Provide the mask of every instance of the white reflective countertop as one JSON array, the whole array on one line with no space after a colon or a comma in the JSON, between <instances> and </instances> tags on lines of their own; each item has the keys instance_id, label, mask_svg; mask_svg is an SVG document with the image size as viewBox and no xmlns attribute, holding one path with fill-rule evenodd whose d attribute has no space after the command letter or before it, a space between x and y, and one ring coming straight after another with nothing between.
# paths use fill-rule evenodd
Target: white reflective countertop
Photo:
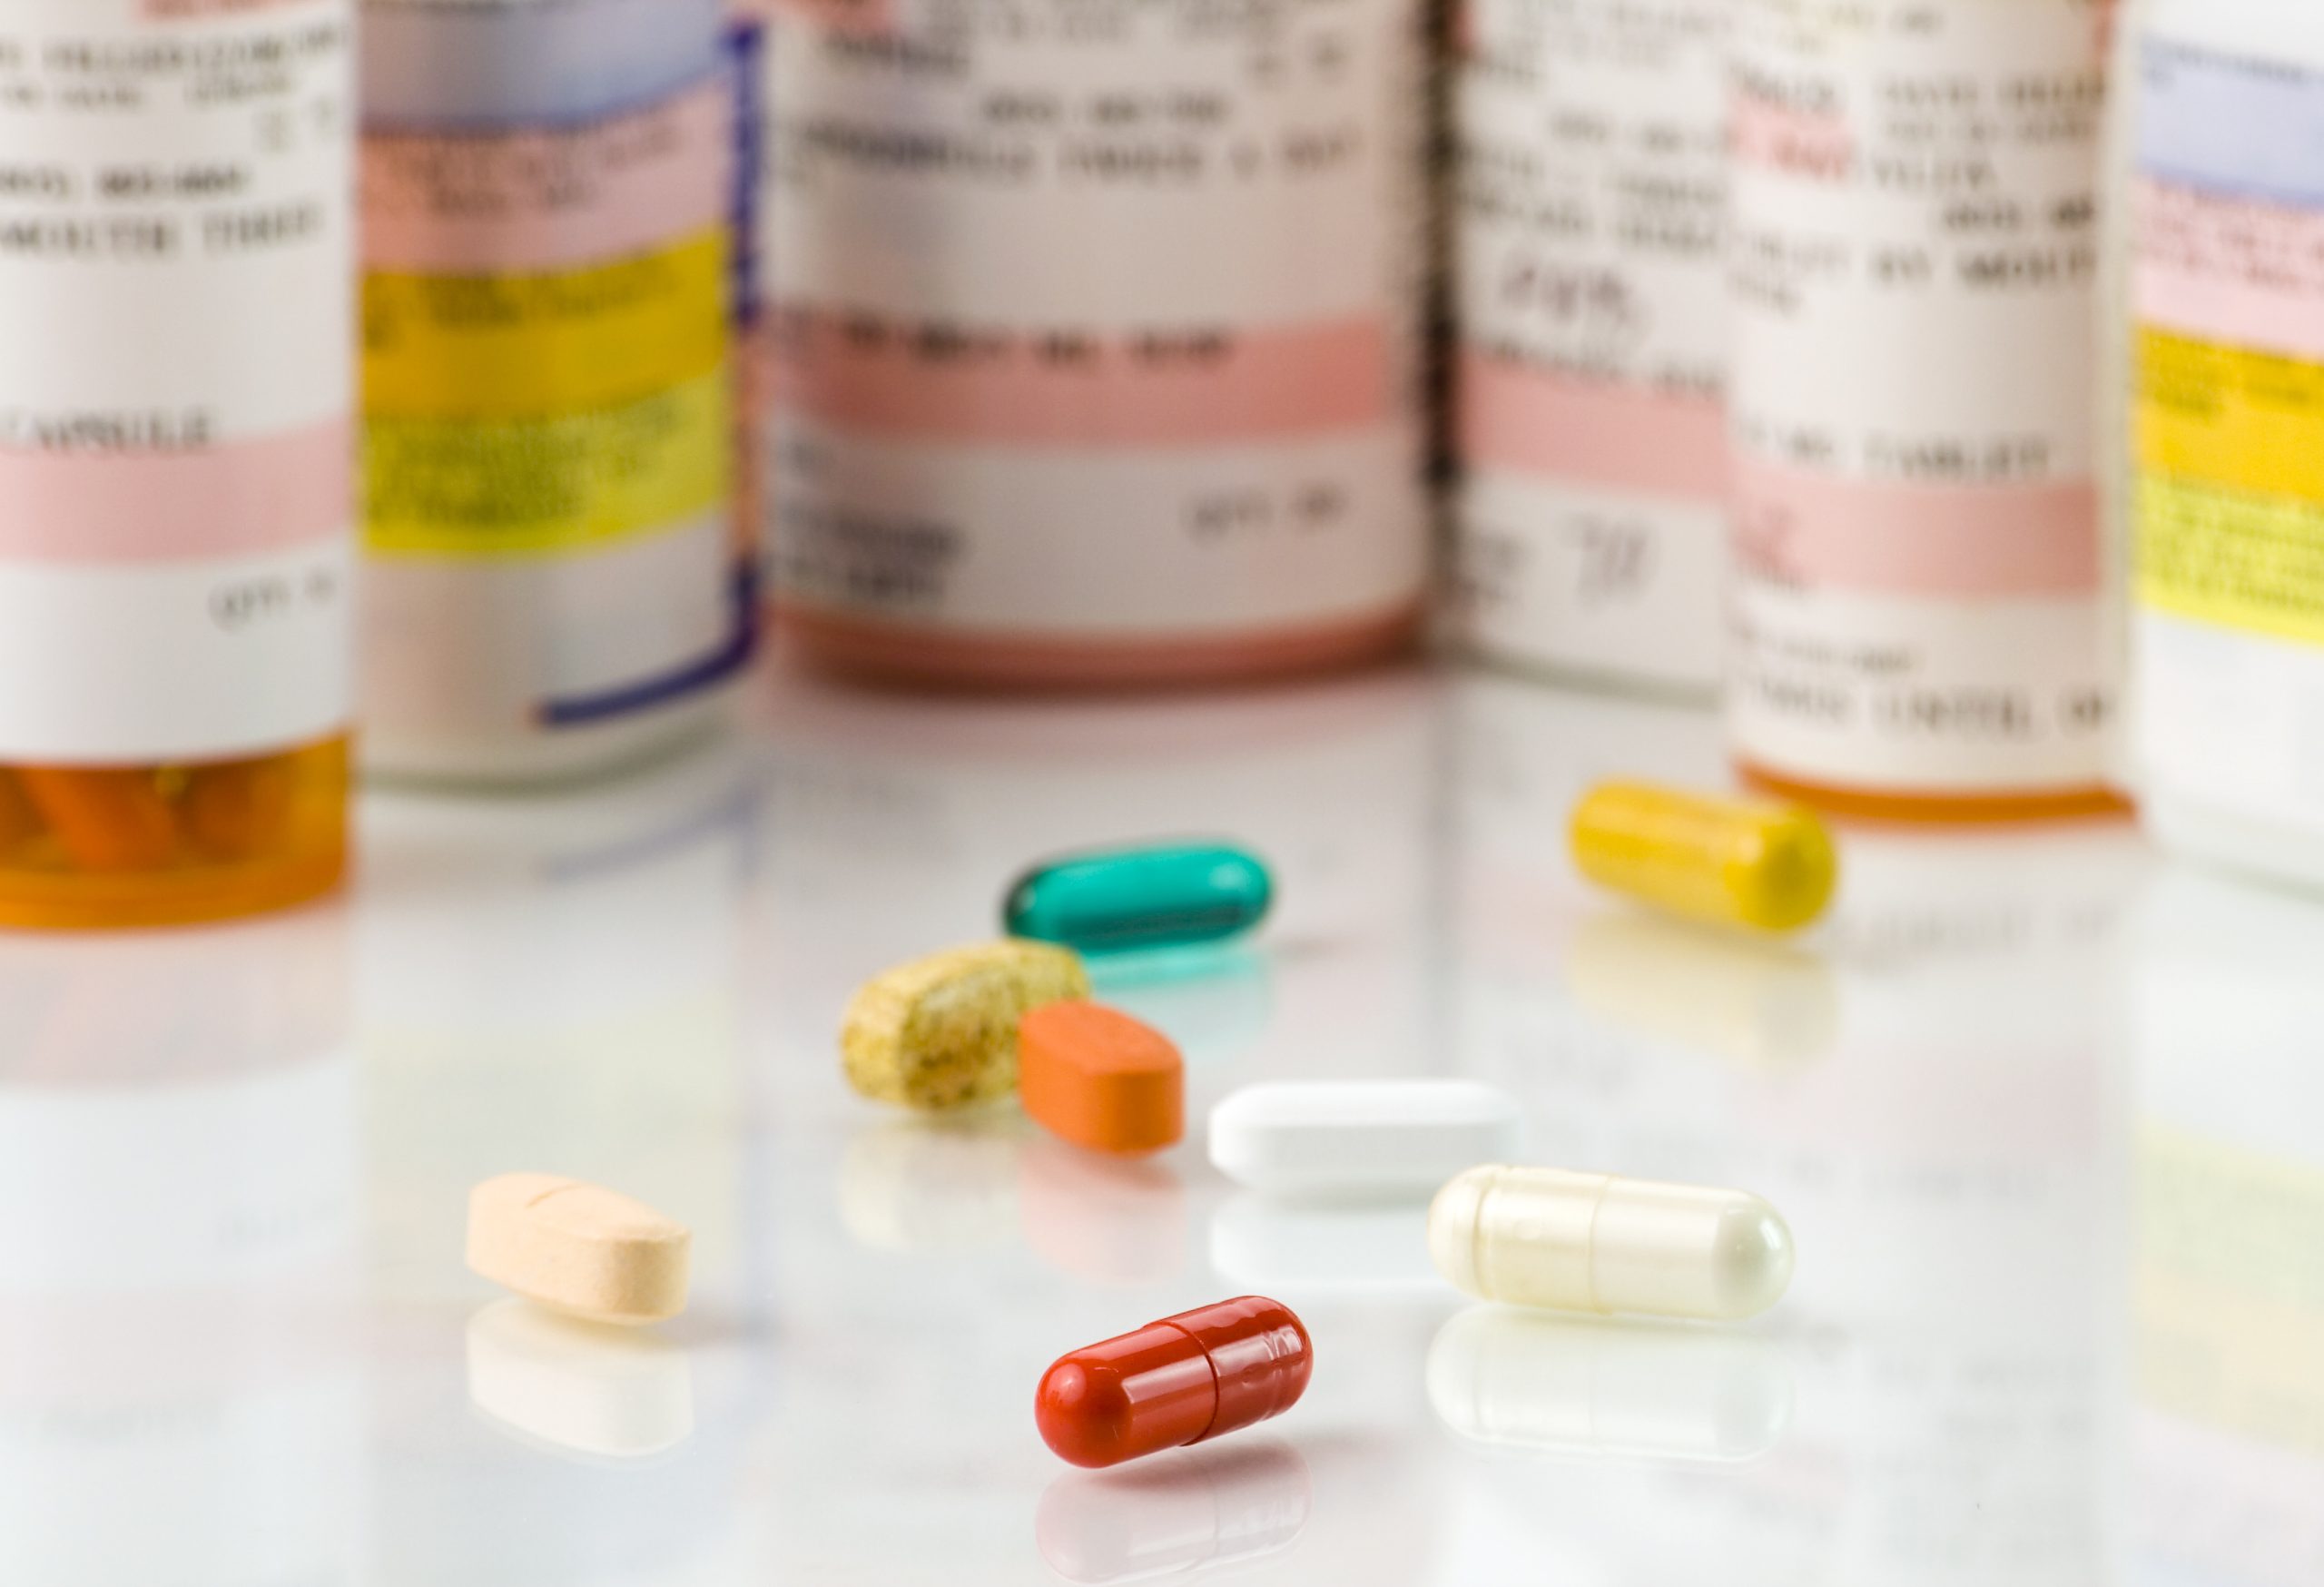
<instances>
[{"instance_id":1,"label":"white reflective countertop","mask_svg":"<svg viewBox=\"0 0 2324 1587\"><path fill-rule=\"evenodd\" d=\"M1400 675L1219 701L1040 705L915 701L768 683L734 742L610 788L535 801L369 796L362 883L344 904L242 927L101 941L9 938L0 951L0 1581L34 1587L756 1587L1210 1579L1339 1587L2309 1585L2324 1580L2324 908L2158 859L2126 823L1957 835L1850 827L1835 915L1796 946L1750 946L1669 926L1585 891L1562 858L1563 814L1585 783L1610 773L1724 784L1712 719L1483 676ZM1757 1325L1730 1330L1552 1320L1467 1306L1429 1272L1416 1208L1288 1211L1231 1191L1205 1160L1198 1123L1213 1099L1254 1079L1402 1075L1489 1079L1521 1098L1540 1161L1757 1189L1789 1217L1800 1255L1791 1295ZM832 1039L848 992L889 962L992 932L1002 887L1030 859L1098 840L1214 833L1246 841L1276 864L1282 904L1248 948L1202 961L1099 968L1101 995L1167 1029L1188 1054L1190 1140L1157 1160L1123 1167L1047 1139L1009 1108L948 1123L884 1112L843 1086ZM1055 1355L1196 1304L1250 1291L1291 1303L1315 1338L1315 1385L1293 1413L1245 1434L1104 1474L1064 1468L1035 1435L1032 1387ZM653 1202L697 1231L694 1308L651 1334L603 1336L501 1299L460 1262L467 1188L514 1168L576 1174Z\"/></svg>"}]
</instances>

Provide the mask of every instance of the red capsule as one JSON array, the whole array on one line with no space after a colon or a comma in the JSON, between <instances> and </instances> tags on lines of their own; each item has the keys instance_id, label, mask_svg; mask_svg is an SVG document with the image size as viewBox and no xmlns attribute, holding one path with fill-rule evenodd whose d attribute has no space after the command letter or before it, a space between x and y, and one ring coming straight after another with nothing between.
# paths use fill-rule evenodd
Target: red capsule
<instances>
[{"instance_id":1,"label":"red capsule","mask_svg":"<svg viewBox=\"0 0 2324 1587\"><path fill-rule=\"evenodd\" d=\"M1045 1373L1037 1393L1036 1419L1044 1440L1062 1459L1085 1467L1108 1466L1167 1449L1198 1443L1277 1415L1299 1400L1312 1372L1312 1344L1305 1326L1287 1307L1264 1297L1246 1296L1191 1310L1064 1355Z\"/></svg>"}]
</instances>

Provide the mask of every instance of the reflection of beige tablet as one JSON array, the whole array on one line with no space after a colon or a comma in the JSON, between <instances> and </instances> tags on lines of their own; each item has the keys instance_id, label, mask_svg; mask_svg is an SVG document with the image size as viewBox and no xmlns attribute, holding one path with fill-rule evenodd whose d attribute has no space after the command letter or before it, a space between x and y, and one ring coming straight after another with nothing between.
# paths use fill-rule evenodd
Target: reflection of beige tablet
<instances>
[{"instance_id":1,"label":"reflection of beige tablet","mask_svg":"<svg viewBox=\"0 0 2324 1587\"><path fill-rule=\"evenodd\" d=\"M466 1333L469 1397L479 1414L517 1434L562 1451L615 1460L633 1460L665 1452L689 1437L694 1426L690 1359L684 1348L655 1336L563 1316L518 1299L491 1303L473 1315Z\"/></svg>"}]
</instances>

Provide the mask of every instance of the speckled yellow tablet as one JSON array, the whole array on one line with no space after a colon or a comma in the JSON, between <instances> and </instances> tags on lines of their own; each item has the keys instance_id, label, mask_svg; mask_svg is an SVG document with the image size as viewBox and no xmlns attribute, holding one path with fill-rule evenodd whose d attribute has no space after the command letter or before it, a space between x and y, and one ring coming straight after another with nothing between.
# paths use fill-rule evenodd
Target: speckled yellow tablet
<instances>
[{"instance_id":1,"label":"speckled yellow tablet","mask_svg":"<svg viewBox=\"0 0 2324 1587\"><path fill-rule=\"evenodd\" d=\"M630 1198L583 1181L545 1174L516 1173L486 1181L471 1191L467 1252L470 1270L532 1300L569 1314L602 1322L634 1325L668 1319L684 1311L688 1289L691 1235L687 1227Z\"/></svg>"},{"instance_id":2,"label":"speckled yellow tablet","mask_svg":"<svg viewBox=\"0 0 2324 1587\"><path fill-rule=\"evenodd\" d=\"M928 1110L951 1109L1006 1096L1017 1086L1019 1025L1026 1012L1051 1002L1088 998L1091 986L1079 958L1069 950L1030 941L1009 940L941 951L891 969L862 987L849 1006L840 1038L846 1077L857 1090L871 1099Z\"/></svg>"}]
</instances>

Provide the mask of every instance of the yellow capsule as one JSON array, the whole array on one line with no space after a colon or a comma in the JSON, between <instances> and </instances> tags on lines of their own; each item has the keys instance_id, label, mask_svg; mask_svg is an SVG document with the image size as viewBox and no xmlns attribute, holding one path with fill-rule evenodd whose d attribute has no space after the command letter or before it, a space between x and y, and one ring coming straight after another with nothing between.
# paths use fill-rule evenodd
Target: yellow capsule
<instances>
[{"instance_id":1,"label":"yellow capsule","mask_svg":"<svg viewBox=\"0 0 2324 1587\"><path fill-rule=\"evenodd\" d=\"M1836 888L1838 866L1836 850L1825 827L1814 814L1797 807L1708 797L1644 784L1611 783L1592 790L1573 812L1570 843L1579 870L1595 882L1694 920L1771 932L1791 931L1807 924L1821 915Z\"/></svg>"}]
</instances>

